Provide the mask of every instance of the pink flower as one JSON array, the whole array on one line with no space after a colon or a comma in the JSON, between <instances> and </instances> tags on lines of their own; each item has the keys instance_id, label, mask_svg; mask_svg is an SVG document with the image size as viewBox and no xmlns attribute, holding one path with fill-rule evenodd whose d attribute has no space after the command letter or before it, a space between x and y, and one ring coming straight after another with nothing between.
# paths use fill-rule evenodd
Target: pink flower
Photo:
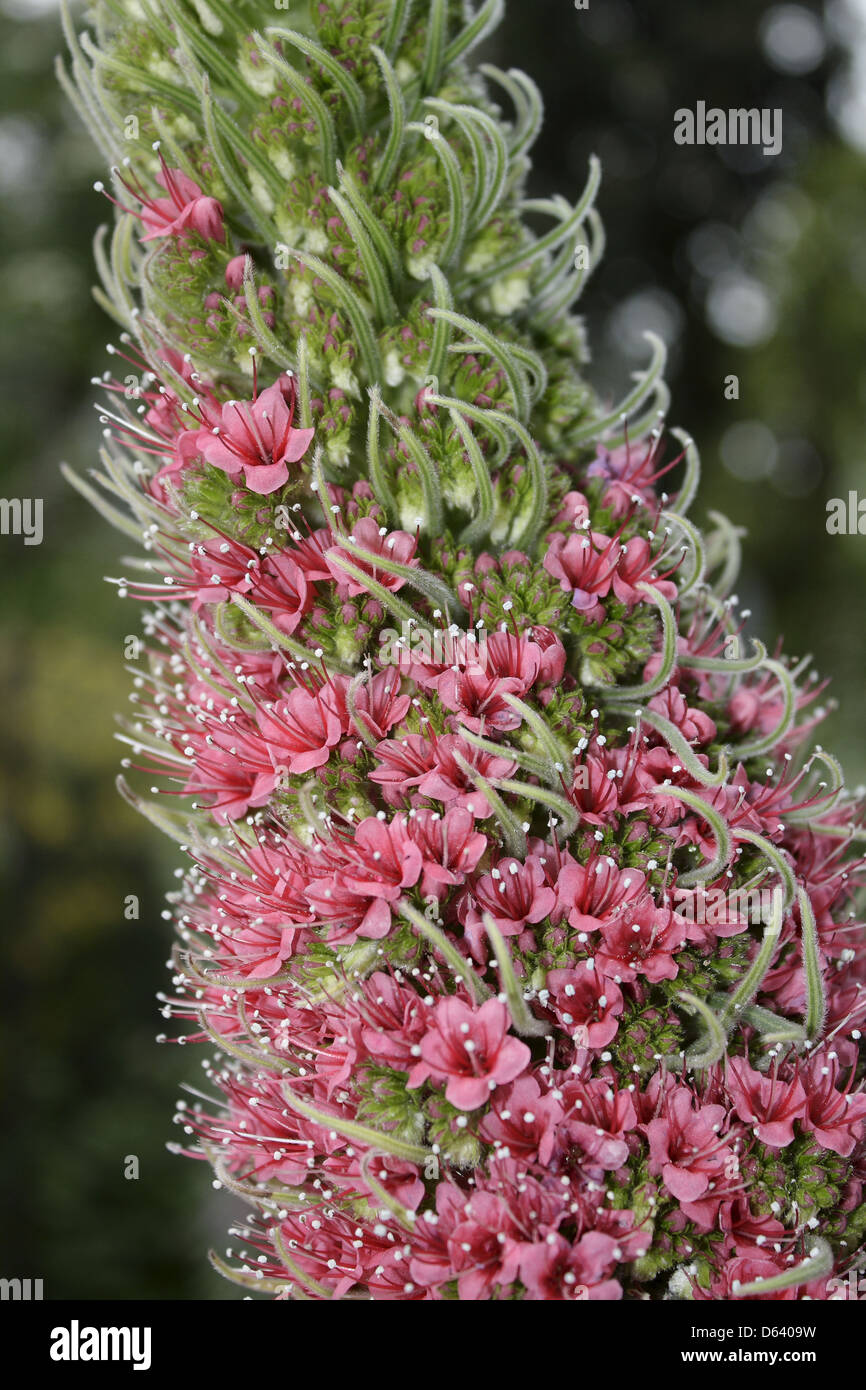
<instances>
[{"instance_id":1,"label":"pink flower","mask_svg":"<svg viewBox=\"0 0 866 1390\"><path fill-rule=\"evenodd\" d=\"M599 1231L589 1231L573 1243L558 1234L552 1234L545 1241L523 1246L520 1256L520 1275L531 1301L548 1301L619 1300L622 1296L622 1288L618 1281L610 1277L622 1255L614 1238Z\"/></svg>"},{"instance_id":2,"label":"pink flower","mask_svg":"<svg viewBox=\"0 0 866 1390\"><path fill-rule=\"evenodd\" d=\"M786 1233L784 1225L768 1212L756 1215L752 1212L748 1196L745 1192L740 1192L733 1198L723 1202L719 1210L718 1225L721 1230L729 1232L738 1254L755 1253L763 1246L781 1243Z\"/></svg>"},{"instance_id":3,"label":"pink flower","mask_svg":"<svg viewBox=\"0 0 866 1390\"><path fill-rule=\"evenodd\" d=\"M554 535L543 559L544 568L559 581L561 589L572 594L572 603L575 608L592 616L601 611L599 600L609 593L617 564L619 549L618 542L601 533L586 531L573 534L567 538L560 534Z\"/></svg>"},{"instance_id":4,"label":"pink flower","mask_svg":"<svg viewBox=\"0 0 866 1390\"><path fill-rule=\"evenodd\" d=\"M652 506L655 499L654 482L678 460L661 467L657 467L661 435L651 437L648 443L637 446L630 443L611 451L597 444L597 456L587 469L587 477L604 479L607 485L603 493L602 506L611 508L616 519L634 510L635 503L643 502Z\"/></svg>"},{"instance_id":5,"label":"pink flower","mask_svg":"<svg viewBox=\"0 0 866 1390\"><path fill-rule=\"evenodd\" d=\"M399 900L403 890L416 884L421 874L422 860L420 851L408 834L405 818L400 815L389 822L370 816L359 823L354 838L344 843L338 841L323 850L323 864L333 866L333 872L311 884L306 895L321 921L334 924L328 938L331 943L349 942L360 936L380 940L390 929L392 921L391 906Z\"/></svg>"},{"instance_id":6,"label":"pink flower","mask_svg":"<svg viewBox=\"0 0 866 1390\"><path fill-rule=\"evenodd\" d=\"M490 675L506 680L515 680L522 692L528 691L536 681L544 668L551 676L557 665L560 651L565 656L561 645L552 633L544 645L528 638L508 632L498 631L488 635L484 644L485 668ZM549 656L544 654L549 648Z\"/></svg>"},{"instance_id":7,"label":"pink flower","mask_svg":"<svg viewBox=\"0 0 866 1390\"><path fill-rule=\"evenodd\" d=\"M317 1079L323 1082L326 1097L330 1100L338 1087L343 1087L356 1071L363 1054L363 1047L360 1022L356 1019L347 1020L343 1018L340 1022L340 1031L337 1037L332 1040L327 1048L320 1050L316 1058L315 1067Z\"/></svg>"},{"instance_id":8,"label":"pink flower","mask_svg":"<svg viewBox=\"0 0 866 1390\"><path fill-rule=\"evenodd\" d=\"M696 1280L692 1286L693 1295L697 1300L736 1300L740 1288L762 1280L770 1280L790 1271L790 1265L786 1264L783 1255L762 1251L731 1258L714 1277L709 1290L705 1290ZM758 1293L750 1297L758 1299L764 1298L778 1301L794 1301L807 1290L802 1287L792 1287L764 1295Z\"/></svg>"},{"instance_id":9,"label":"pink flower","mask_svg":"<svg viewBox=\"0 0 866 1390\"><path fill-rule=\"evenodd\" d=\"M618 979L633 980L641 973L651 982L675 978L679 968L673 956L685 946L685 930L670 908L657 908L649 895L627 912L604 923L602 929L602 942L596 953L597 963L604 973Z\"/></svg>"},{"instance_id":10,"label":"pink flower","mask_svg":"<svg viewBox=\"0 0 866 1390\"><path fill-rule=\"evenodd\" d=\"M565 671L567 655L561 640L548 626L534 626L531 630L533 643L540 649L542 654L538 675L539 686L557 685L562 681Z\"/></svg>"},{"instance_id":11,"label":"pink flower","mask_svg":"<svg viewBox=\"0 0 866 1390\"><path fill-rule=\"evenodd\" d=\"M231 885L224 888L220 900L240 917L271 928L281 928L287 923L308 923L310 915L309 905L303 893L310 876L290 863L277 842L239 849L240 860L232 871ZM239 937L230 938L232 950Z\"/></svg>"},{"instance_id":12,"label":"pink flower","mask_svg":"<svg viewBox=\"0 0 866 1390\"><path fill-rule=\"evenodd\" d=\"M193 598L193 611L198 611L202 604L223 601L233 592L246 594L252 586L252 567L258 566L258 556L247 547L232 540L224 540L219 536L212 540L192 545L189 558L190 580L182 587L176 584L172 586L176 597Z\"/></svg>"},{"instance_id":13,"label":"pink flower","mask_svg":"<svg viewBox=\"0 0 866 1390\"><path fill-rule=\"evenodd\" d=\"M380 527L373 518L368 516L356 521L350 539L372 555L396 561L404 565L416 566L418 562L414 556L416 541L409 533L399 530L392 532ZM368 560L340 547L338 537L325 554L325 563L330 574L339 584L345 585L349 596L355 596L367 592L365 582L348 573L337 561L341 558L391 592L399 590L405 582L403 578L377 566L375 561Z\"/></svg>"},{"instance_id":14,"label":"pink flower","mask_svg":"<svg viewBox=\"0 0 866 1390\"><path fill-rule=\"evenodd\" d=\"M579 1046L596 1049L604 1048L612 1041L618 1030L617 1017L622 1013L624 1006L623 995L616 984L600 975L598 971L583 964L573 968L550 971L545 985L549 993L548 1007L552 1009L565 1030L574 1037Z\"/></svg>"},{"instance_id":15,"label":"pink flower","mask_svg":"<svg viewBox=\"0 0 866 1390\"><path fill-rule=\"evenodd\" d=\"M488 728L504 731L518 728L522 722L521 714L512 708L503 697L507 695L523 697L536 681L544 660L542 649L533 642L500 631L488 637L476 663L472 662L463 670L447 670L436 681L437 694L444 707L457 713L461 724L475 732Z\"/></svg>"},{"instance_id":16,"label":"pink flower","mask_svg":"<svg viewBox=\"0 0 866 1390\"><path fill-rule=\"evenodd\" d=\"M375 1060L408 1073L413 1063L412 1051L420 1042L427 1028L428 1009L415 989L399 983L390 975L377 971L360 987L363 997L361 1007L363 1022L362 1039L369 1055Z\"/></svg>"},{"instance_id":17,"label":"pink flower","mask_svg":"<svg viewBox=\"0 0 866 1390\"><path fill-rule=\"evenodd\" d=\"M701 1105L686 1087L677 1087L667 1094L660 1116L642 1127L650 1144L649 1172L653 1175L660 1175L668 1191L683 1204L688 1216L691 1206L707 1195L708 1191L724 1176L726 1163L734 1157L733 1152L721 1136L727 1120L727 1111L719 1104Z\"/></svg>"},{"instance_id":18,"label":"pink flower","mask_svg":"<svg viewBox=\"0 0 866 1390\"><path fill-rule=\"evenodd\" d=\"M474 732L490 729L506 731L518 728L522 722L520 714L512 709L503 697L507 694L521 695L523 691L517 681L491 676L473 665L465 670L449 670L438 679L437 686L440 701L445 708L456 713L460 724Z\"/></svg>"},{"instance_id":19,"label":"pink flower","mask_svg":"<svg viewBox=\"0 0 866 1390\"><path fill-rule=\"evenodd\" d=\"M408 1086L414 1088L431 1078L436 1083L446 1082L445 1096L448 1102L460 1110L471 1111L483 1105L497 1087L514 1080L527 1066L531 1054L526 1044L509 1035L510 1017L504 1004L494 997L476 1009L456 998L450 997L440 1000L434 1012L429 1030L420 1044L420 1060L410 1074Z\"/></svg>"},{"instance_id":20,"label":"pink flower","mask_svg":"<svg viewBox=\"0 0 866 1390\"><path fill-rule=\"evenodd\" d=\"M232 258L226 266L225 275L226 284L231 289L240 290L243 286L247 254L241 254Z\"/></svg>"},{"instance_id":21,"label":"pink flower","mask_svg":"<svg viewBox=\"0 0 866 1390\"><path fill-rule=\"evenodd\" d=\"M384 788L390 804L398 806L411 789L419 787L436 764L437 745L420 734L411 734L399 739L384 739L376 747L377 766L370 772L370 781Z\"/></svg>"},{"instance_id":22,"label":"pink flower","mask_svg":"<svg viewBox=\"0 0 866 1390\"><path fill-rule=\"evenodd\" d=\"M846 1087L840 1091L837 1084L839 1080L839 1061L822 1050L806 1064L805 1082L806 1108L801 1120L803 1129L812 1132L819 1143L842 1157L849 1157L862 1136L866 1117L866 1096L861 1091L851 1092L854 1075L853 1068Z\"/></svg>"},{"instance_id":23,"label":"pink flower","mask_svg":"<svg viewBox=\"0 0 866 1390\"><path fill-rule=\"evenodd\" d=\"M325 551L331 546L333 538L329 528L318 528L302 539L296 536L297 543L292 552L293 558L304 572L309 581L331 580L332 576L325 559Z\"/></svg>"},{"instance_id":24,"label":"pink flower","mask_svg":"<svg viewBox=\"0 0 866 1390\"><path fill-rule=\"evenodd\" d=\"M574 784L571 791L571 800L580 813L581 820L599 826L611 822L618 809L618 793L615 781L602 760L589 754L580 766L576 768Z\"/></svg>"},{"instance_id":25,"label":"pink flower","mask_svg":"<svg viewBox=\"0 0 866 1390\"><path fill-rule=\"evenodd\" d=\"M560 509L555 518L555 525L573 527L589 520L589 506L586 498L583 493L576 491L569 491L564 495Z\"/></svg>"},{"instance_id":26,"label":"pink flower","mask_svg":"<svg viewBox=\"0 0 866 1390\"><path fill-rule=\"evenodd\" d=\"M807 1104L806 1092L798 1078L785 1082L779 1078L774 1067L771 1075L767 1076L755 1071L744 1058L733 1058L728 1061L726 1085L738 1116L743 1122L752 1126L755 1134L762 1142L774 1149L785 1147L794 1140L794 1122L803 1118Z\"/></svg>"},{"instance_id":27,"label":"pink flower","mask_svg":"<svg viewBox=\"0 0 866 1390\"><path fill-rule=\"evenodd\" d=\"M137 191L142 204L140 216L147 230L141 240L145 242L159 237L172 236L182 240L193 230L208 240L213 240L221 244L226 241L222 206L216 198L205 196L200 186L180 170L170 170L163 159L161 168L156 177L157 181L166 191L168 197L152 199Z\"/></svg>"},{"instance_id":28,"label":"pink flower","mask_svg":"<svg viewBox=\"0 0 866 1390\"><path fill-rule=\"evenodd\" d=\"M457 1276L459 1298L463 1301L489 1300L497 1287L507 1287L513 1283L517 1273L519 1228L507 1203L500 1197L487 1192L479 1192L467 1203L464 1217L452 1231L448 1244L452 1267Z\"/></svg>"},{"instance_id":29,"label":"pink flower","mask_svg":"<svg viewBox=\"0 0 866 1390\"><path fill-rule=\"evenodd\" d=\"M233 721L223 720L217 715L184 734L183 748L189 748L190 774L183 792L215 797L209 809L220 822L240 816L251 806L260 806L266 803L280 779L280 771L274 768L268 747L263 741L255 723L245 715L235 715Z\"/></svg>"},{"instance_id":30,"label":"pink flower","mask_svg":"<svg viewBox=\"0 0 866 1390\"><path fill-rule=\"evenodd\" d=\"M295 390L293 378L288 376L262 391L252 402L231 401L222 406L220 425L199 430L196 435L196 445L206 461L225 472L230 478L240 480L241 476L252 491L265 495L272 493L289 481L289 465L302 459L312 440L315 430L294 428Z\"/></svg>"},{"instance_id":31,"label":"pink flower","mask_svg":"<svg viewBox=\"0 0 866 1390\"><path fill-rule=\"evenodd\" d=\"M463 883L467 874L473 872L487 847L487 837L475 829L475 820L471 812L464 808L452 806L443 814L422 808L410 816L408 823L408 833L420 849L423 859L423 872L421 882L422 897L445 896L450 887Z\"/></svg>"},{"instance_id":32,"label":"pink flower","mask_svg":"<svg viewBox=\"0 0 866 1390\"><path fill-rule=\"evenodd\" d=\"M489 1114L482 1121L480 1132L498 1150L507 1150L508 1155L514 1158L549 1164L555 1147L557 1127L563 1116L563 1106L553 1093L543 1091L535 1076L525 1075L495 1094Z\"/></svg>"},{"instance_id":33,"label":"pink flower","mask_svg":"<svg viewBox=\"0 0 866 1390\"><path fill-rule=\"evenodd\" d=\"M663 693L652 698L649 702L649 708L657 712L669 720L690 744L707 744L717 737L717 727L713 720L700 710L689 707L685 699L675 685L669 685Z\"/></svg>"},{"instance_id":34,"label":"pink flower","mask_svg":"<svg viewBox=\"0 0 866 1390\"><path fill-rule=\"evenodd\" d=\"M386 788L386 794L391 804L399 804L409 789L415 788L424 795L447 805L453 804L471 811L475 819L485 819L493 812L469 775L457 760L457 755L489 781L512 776L516 766L514 761L481 751L453 734L433 740L419 735L411 734L400 740L388 739L377 745L375 752L380 764L370 774L370 780Z\"/></svg>"},{"instance_id":35,"label":"pink flower","mask_svg":"<svg viewBox=\"0 0 866 1390\"><path fill-rule=\"evenodd\" d=\"M461 904L459 915L466 928L467 937L475 951L484 938L483 919L485 913L489 913L504 936L518 935L528 923L535 924L543 920L553 909L556 898L554 891L546 884L544 869L536 856L530 854L524 863L512 858L502 859L474 883Z\"/></svg>"},{"instance_id":36,"label":"pink flower","mask_svg":"<svg viewBox=\"0 0 866 1390\"><path fill-rule=\"evenodd\" d=\"M339 742L343 734L335 694L329 686L315 693L298 686L286 698L257 710L257 724L266 740L275 772L286 770L292 774L302 774L327 763L331 749Z\"/></svg>"},{"instance_id":37,"label":"pink flower","mask_svg":"<svg viewBox=\"0 0 866 1390\"><path fill-rule=\"evenodd\" d=\"M410 707L411 701L409 695L400 695L401 677L394 670L386 670L355 685L353 700L356 715L349 714L348 694L351 683L350 677L336 676L332 683L341 719L345 728L368 734L372 738L383 740L391 728L403 720Z\"/></svg>"},{"instance_id":38,"label":"pink flower","mask_svg":"<svg viewBox=\"0 0 866 1390\"><path fill-rule=\"evenodd\" d=\"M419 1179L416 1168L405 1161L390 1155L382 1155L377 1158L374 1174L379 1186L382 1187L402 1205L415 1212L425 1194L424 1184ZM358 1185L369 1192L370 1202L374 1203L380 1194L373 1188L368 1186L363 1174L362 1161L358 1158L354 1158L347 1167L346 1176L359 1180Z\"/></svg>"},{"instance_id":39,"label":"pink flower","mask_svg":"<svg viewBox=\"0 0 866 1390\"><path fill-rule=\"evenodd\" d=\"M257 568L250 572L250 596L256 606L267 610L277 628L288 634L293 633L313 603L313 591L303 571L289 552L266 555Z\"/></svg>"},{"instance_id":40,"label":"pink flower","mask_svg":"<svg viewBox=\"0 0 866 1390\"><path fill-rule=\"evenodd\" d=\"M618 1169L628 1160L629 1146L625 1136L637 1128L637 1115L633 1099L628 1091L615 1089L606 1080L598 1079L587 1082L569 1081L561 1088L566 1115L565 1129L569 1139L580 1147L590 1162L602 1171Z\"/></svg>"},{"instance_id":41,"label":"pink flower","mask_svg":"<svg viewBox=\"0 0 866 1390\"><path fill-rule=\"evenodd\" d=\"M419 792L447 804L454 803L471 811L476 819L485 819L492 814L490 806L477 788L470 771L466 771L461 763L478 772L495 786L497 779L511 777L516 766L513 760L480 750L457 736L446 735L437 740L432 768L419 782Z\"/></svg>"},{"instance_id":42,"label":"pink flower","mask_svg":"<svg viewBox=\"0 0 866 1390\"><path fill-rule=\"evenodd\" d=\"M646 876L637 869L621 870L611 857L591 858L585 865L570 861L561 871L557 881L557 901L559 911L566 914L570 924L576 931L585 933L599 930L603 924L622 914L645 893Z\"/></svg>"},{"instance_id":43,"label":"pink flower","mask_svg":"<svg viewBox=\"0 0 866 1390\"><path fill-rule=\"evenodd\" d=\"M651 583L669 602L677 598L677 586L666 578L657 576L655 569L656 558L648 541L638 537L632 537L620 551L612 581L613 592L629 608L646 601L647 595L636 586L642 582Z\"/></svg>"},{"instance_id":44,"label":"pink flower","mask_svg":"<svg viewBox=\"0 0 866 1390\"><path fill-rule=\"evenodd\" d=\"M311 605L312 591L303 572L287 552L270 554L262 558L255 550L218 532L214 539L190 545L189 575L171 587L174 597L191 598L193 610L227 599L233 593L248 595L258 607L269 610L276 626L288 634L294 631Z\"/></svg>"}]
</instances>

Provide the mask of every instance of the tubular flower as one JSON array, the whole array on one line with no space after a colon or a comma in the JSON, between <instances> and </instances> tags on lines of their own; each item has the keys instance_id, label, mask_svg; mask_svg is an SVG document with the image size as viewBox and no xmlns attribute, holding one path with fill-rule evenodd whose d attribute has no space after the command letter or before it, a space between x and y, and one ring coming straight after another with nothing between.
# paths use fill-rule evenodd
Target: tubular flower
<instances>
[{"instance_id":1,"label":"tubular flower","mask_svg":"<svg viewBox=\"0 0 866 1390\"><path fill-rule=\"evenodd\" d=\"M139 239L144 242L169 236L183 241L191 231L199 234L202 238L223 244L226 240L222 206L216 198L206 195L198 183L180 169L171 169L160 152L160 167L154 174L155 181L164 191L166 196L156 197L150 195L138 180L131 182L114 170L122 185L141 205L137 211L125 209L140 217L145 230ZM98 191L103 191L102 184L97 184Z\"/></svg>"},{"instance_id":2,"label":"tubular flower","mask_svg":"<svg viewBox=\"0 0 866 1390\"><path fill-rule=\"evenodd\" d=\"M812 741L825 709L807 667L746 638L731 588L734 531L717 520L706 544L687 516L700 474L696 445L673 447L663 421L662 344L627 400L627 428L583 379L584 331L573 311L584 278L566 254L575 235L597 246L597 164L545 234L524 225L527 152L541 104L528 77L470 65L499 8L398 0L319 0L271 40L247 4L223 5L207 39L188 5L96 0L96 38L75 50L80 110L103 148L111 137L126 198L106 287L124 331L111 349L137 377L138 396L105 373L103 511L145 555L116 585L143 617L134 720L123 725L124 795L184 846L188 867L168 903L178 940L165 1040L203 1044L209 1095L178 1107L179 1152L205 1163L253 1204L242 1246L212 1264L246 1290L279 1298L409 1300L736 1299L761 1279L773 1298L828 1298L866 1231L861 1033L866 1015L866 940L857 916L862 811L833 756ZM152 131L155 111L173 168L147 142L121 165L127 116ZM222 122L196 118L208 85ZM123 254L132 214L146 247Z\"/></svg>"},{"instance_id":3,"label":"tubular flower","mask_svg":"<svg viewBox=\"0 0 866 1390\"><path fill-rule=\"evenodd\" d=\"M252 402L229 401L222 407L220 423L197 432L196 443L201 454L208 463L222 470L234 481L241 478L252 492L268 495L281 488L289 479L289 464L297 463L308 450L315 430L293 428L295 397L294 381L289 377L285 382L278 382L260 393Z\"/></svg>"}]
</instances>

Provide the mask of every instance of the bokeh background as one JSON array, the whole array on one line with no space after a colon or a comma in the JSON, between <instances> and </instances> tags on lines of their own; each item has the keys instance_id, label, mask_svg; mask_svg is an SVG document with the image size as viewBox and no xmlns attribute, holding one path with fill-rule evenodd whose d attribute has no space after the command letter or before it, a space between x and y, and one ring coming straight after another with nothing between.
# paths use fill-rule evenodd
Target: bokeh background
<instances>
[{"instance_id":1,"label":"bokeh background","mask_svg":"<svg viewBox=\"0 0 866 1390\"><path fill-rule=\"evenodd\" d=\"M0 329L2 494L44 498L44 542L27 548L20 537L0 537L3 597L0 607L0 864L5 912L0 990L1 1276L43 1278L45 1298L239 1298L204 1263L207 1244L224 1245L233 1205L211 1191L208 1171L165 1152L180 1080L196 1081L197 1057L155 1042L170 937L159 913L178 858L114 793L113 717L129 697L122 646L137 617L101 579L115 570L122 543L60 479L60 459L82 472L93 464L100 437L87 381L105 368L106 324L91 297L91 237L105 209L90 185L103 170L55 84L52 61L62 45L55 0L0 0ZM866 537L827 536L826 500L866 486L862 437L866 402L866 0L769 5L756 0L594 0L578 11L571 0L514 0L488 58L527 69L545 92L548 120L535 154L533 194L577 193L593 150L604 160L601 210L608 232L607 259L582 300L594 349L593 378L616 398L646 358L641 332L652 327L670 346L671 419L696 435L704 461L704 489L695 515L717 507L748 530L739 595L754 613L751 630L801 656L810 651L837 701L822 740L843 758L853 784L866 780L866 749L861 731L866 663ZM673 112L701 101L724 107L783 108L783 150L775 159L744 147L680 148L673 141ZM125 898L139 897L139 919L124 918ZM739 377L739 400L725 399L724 381ZM138 1158L139 1178L124 1177L131 1154Z\"/></svg>"}]
</instances>

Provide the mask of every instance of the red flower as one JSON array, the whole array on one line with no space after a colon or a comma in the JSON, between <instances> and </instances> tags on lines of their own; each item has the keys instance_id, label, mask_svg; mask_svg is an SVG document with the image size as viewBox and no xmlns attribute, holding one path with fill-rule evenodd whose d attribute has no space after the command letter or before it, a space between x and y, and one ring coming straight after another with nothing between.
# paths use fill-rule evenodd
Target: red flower
<instances>
[{"instance_id":1,"label":"red flower","mask_svg":"<svg viewBox=\"0 0 866 1390\"><path fill-rule=\"evenodd\" d=\"M728 1063L726 1085L738 1116L743 1122L752 1126L756 1136L770 1148L784 1148L794 1140L794 1122L803 1118L807 1105L806 1093L798 1077L784 1083L774 1070L769 1077L755 1071L744 1058L731 1058Z\"/></svg>"},{"instance_id":2,"label":"red flower","mask_svg":"<svg viewBox=\"0 0 866 1390\"><path fill-rule=\"evenodd\" d=\"M220 424L198 430L195 438L198 449L205 459L233 479L243 478L250 490L266 496L282 487L289 479L288 464L298 462L307 451L314 435L314 429L294 428L295 390L293 378L287 376L264 390L252 402L231 401L222 406Z\"/></svg>"},{"instance_id":3,"label":"red flower","mask_svg":"<svg viewBox=\"0 0 866 1390\"><path fill-rule=\"evenodd\" d=\"M143 242L170 235L182 240L192 229L207 239L223 244L225 240L222 206L217 199L205 195L199 185L180 170L170 170L164 163L156 178L169 196L162 198L142 200L141 219L148 231L140 238Z\"/></svg>"},{"instance_id":4,"label":"red flower","mask_svg":"<svg viewBox=\"0 0 866 1390\"><path fill-rule=\"evenodd\" d=\"M609 594L619 555L619 542L601 533L586 531L566 536L555 534L543 559L544 568L559 581L561 589L572 594L572 606L592 617L602 610L598 600Z\"/></svg>"},{"instance_id":5,"label":"red flower","mask_svg":"<svg viewBox=\"0 0 866 1390\"><path fill-rule=\"evenodd\" d=\"M298 686L285 698L257 710L257 724L267 744L275 774L285 771L301 775L328 762L330 751L341 739L343 732L335 693L330 686L314 693Z\"/></svg>"},{"instance_id":6,"label":"red flower","mask_svg":"<svg viewBox=\"0 0 866 1390\"><path fill-rule=\"evenodd\" d=\"M497 999L489 999L477 1010L453 996L440 1000L433 1014L430 1027L420 1045L420 1059L410 1074L408 1085L413 1089L428 1079L446 1083L445 1099L458 1109L468 1111L480 1108L497 1087L514 1080L527 1066L531 1054L526 1044L509 1035L510 1018L506 1006Z\"/></svg>"},{"instance_id":7,"label":"red flower","mask_svg":"<svg viewBox=\"0 0 866 1390\"><path fill-rule=\"evenodd\" d=\"M405 565L418 565L414 556L416 541L409 533L399 530L388 533L387 527L380 527L373 518L368 516L357 520L350 539L370 554L393 560ZM338 538L325 552L324 559L330 576L352 596L368 592L365 583L351 575L337 562L340 557L390 591L395 593L406 582L403 578L377 566L375 561L370 561L340 547Z\"/></svg>"},{"instance_id":8,"label":"red flower","mask_svg":"<svg viewBox=\"0 0 866 1390\"><path fill-rule=\"evenodd\" d=\"M665 1097L661 1115L642 1127L650 1144L649 1172L653 1175L660 1175L669 1193L682 1203L685 1214L701 1224L700 1209L695 1205L708 1195L725 1175L726 1166L735 1156L722 1134L727 1120L727 1110L719 1104L701 1105L685 1087L674 1087Z\"/></svg>"},{"instance_id":9,"label":"red flower","mask_svg":"<svg viewBox=\"0 0 866 1390\"><path fill-rule=\"evenodd\" d=\"M547 1240L522 1247L519 1263L520 1275L531 1301L552 1301L617 1300L622 1297L622 1288L618 1281L610 1277L622 1255L614 1238L599 1231L589 1231L573 1243L558 1234L551 1234Z\"/></svg>"},{"instance_id":10,"label":"red flower","mask_svg":"<svg viewBox=\"0 0 866 1390\"><path fill-rule=\"evenodd\" d=\"M855 1074L852 1070L847 1087L840 1091L837 1085L839 1078L839 1064L836 1058L822 1050L807 1063L805 1070L805 1084L806 1106L801 1121L803 1128L812 1132L819 1143L842 1157L849 1157L862 1136L866 1117L866 1096L860 1090L853 1094L850 1089Z\"/></svg>"},{"instance_id":11,"label":"red flower","mask_svg":"<svg viewBox=\"0 0 866 1390\"><path fill-rule=\"evenodd\" d=\"M579 1047L599 1049L606 1047L614 1038L618 1030L617 1016L622 1013L624 1005L622 993L614 982L605 978L588 962L573 968L548 972L546 988L549 993L548 1007L553 1010L566 1032L572 1035Z\"/></svg>"}]
</instances>

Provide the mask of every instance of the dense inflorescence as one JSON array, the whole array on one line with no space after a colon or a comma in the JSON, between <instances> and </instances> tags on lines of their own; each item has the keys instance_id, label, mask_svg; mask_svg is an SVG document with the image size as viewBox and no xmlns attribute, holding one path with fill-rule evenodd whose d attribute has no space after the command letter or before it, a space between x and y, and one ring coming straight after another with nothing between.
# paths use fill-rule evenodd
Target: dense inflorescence
<instances>
[{"instance_id":1,"label":"dense inflorescence","mask_svg":"<svg viewBox=\"0 0 866 1390\"><path fill-rule=\"evenodd\" d=\"M94 38L68 31L76 85L65 84L112 165L113 231L97 239L103 302L120 329L102 386L103 471L80 489L146 553L125 562L120 594L146 602L130 722L127 797L183 847L185 869L168 911L179 933L165 1017L188 1021L173 1041L206 1045L206 1084L178 1108L182 1144L252 1209L219 1269L246 1287L283 1297L405 1299L828 1298L857 1256L865 1223L860 1028L865 1013L863 928L857 918L859 807L833 758L813 742L823 687L807 668L746 639L735 595L739 532L718 515L707 535L687 519L699 468L690 438L665 430L662 344L620 405L602 403L586 382L583 324L571 311L602 250L595 161L578 203L524 197L529 149L541 119L538 93L524 74L466 62L500 15L497 0L470 9L449 0L317 0L284 16L249 0L101 0Z\"/></svg>"}]
</instances>

